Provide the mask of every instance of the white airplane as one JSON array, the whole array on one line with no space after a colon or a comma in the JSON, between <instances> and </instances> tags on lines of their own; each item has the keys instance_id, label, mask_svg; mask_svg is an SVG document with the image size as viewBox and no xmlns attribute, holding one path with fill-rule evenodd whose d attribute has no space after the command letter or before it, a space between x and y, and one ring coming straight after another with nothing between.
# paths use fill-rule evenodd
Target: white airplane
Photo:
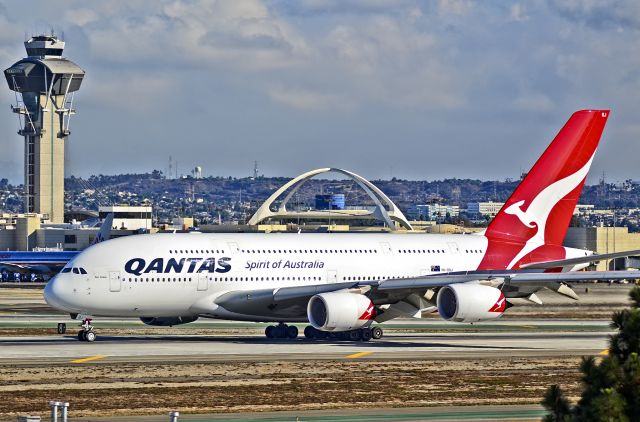
<instances>
[{"instance_id":1,"label":"white airplane","mask_svg":"<svg viewBox=\"0 0 640 422\"><path fill-rule=\"evenodd\" d=\"M93 245L72 259L44 290L45 301L55 308L84 319L78 339L92 342L97 337L91 323L92 316L139 317L145 324L167 326L192 322L200 317L277 323L266 328L268 338L296 338L299 330L286 322L309 322L303 333L309 338L345 338L362 341L382 337L381 327L373 324L408 316L418 317L424 312L438 312L443 319L460 322L476 322L500 317L510 305L508 298L524 298L539 303L536 292L545 287L572 298L578 298L566 282L586 280L640 278L640 271L577 272L593 261L640 253L635 251L601 255L561 245L609 114L609 110L587 110L575 112L483 233L474 235L396 234L161 234L128 236Z\"/></svg>"}]
</instances>

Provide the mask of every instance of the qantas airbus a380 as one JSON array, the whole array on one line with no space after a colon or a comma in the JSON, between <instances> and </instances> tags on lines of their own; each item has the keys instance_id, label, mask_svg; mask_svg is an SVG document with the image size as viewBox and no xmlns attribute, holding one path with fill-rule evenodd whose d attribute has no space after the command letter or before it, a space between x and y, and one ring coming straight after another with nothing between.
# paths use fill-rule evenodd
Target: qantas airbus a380
<instances>
[{"instance_id":1,"label":"qantas airbus a380","mask_svg":"<svg viewBox=\"0 0 640 422\"><path fill-rule=\"evenodd\" d=\"M299 330L286 322L309 322L304 334L309 338L326 338L331 332L356 341L382 337L381 327L373 324L404 316L419 317L422 312L438 312L443 319L459 322L476 322L500 317L508 307L510 298L526 298L539 303L535 292L546 287L566 296L578 298L566 282L585 280L639 278L638 271L578 272L592 261L629 255L633 252L600 255L561 246L609 114L609 110L585 110L574 113L483 233L471 235L389 234L158 234L124 237L93 245L72 259L44 290L44 298L52 307L85 318L79 340L93 341L97 338L89 319L96 316L138 317L150 325L174 325L192 322L200 317L280 323L266 328L267 337L296 338Z\"/></svg>"}]
</instances>

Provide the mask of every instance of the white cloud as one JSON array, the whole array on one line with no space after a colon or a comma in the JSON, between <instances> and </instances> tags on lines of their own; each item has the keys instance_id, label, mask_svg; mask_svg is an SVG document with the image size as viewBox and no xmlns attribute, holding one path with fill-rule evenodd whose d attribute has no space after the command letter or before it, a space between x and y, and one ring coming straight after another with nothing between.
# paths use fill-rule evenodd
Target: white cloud
<instances>
[{"instance_id":1,"label":"white cloud","mask_svg":"<svg viewBox=\"0 0 640 422\"><path fill-rule=\"evenodd\" d=\"M603 29L612 26L619 28L629 28L640 29L640 3L636 0L549 0L550 5L568 19L586 23L599 29Z\"/></svg>"},{"instance_id":2,"label":"white cloud","mask_svg":"<svg viewBox=\"0 0 640 422\"><path fill-rule=\"evenodd\" d=\"M445 15L464 15L470 12L473 6L472 2L468 0L438 0L438 10L440 14Z\"/></svg>"},{"instance_id":3,"label":"white cloud","mask_svg":"<svg viewBox=\"0 0 640 422\"><path fill-rule=\"evenodd\" d=\"M411 9L415 8L415 1L411 0L299 0L294 2L287 0L280 0L275 2L278 8L283 9L286 13L314 15L323 14L343 15L348 14L362 15L369 14L392 14L396 11L407 8Z\"/></svg>"},{"instance_id":4,"label":"white cloud","mask_svg":"<svg viewBox=\"0 0 640 422\"><path fill-rule=\"evenodd\" d=\"M498 150L517 133L533 133L541 127L516 123L524 112L547 121L584 106L611 106L615 117L609 123L629 146L629 156L640 154L633 125L640 103L632 93L640 89L640 46L633 34L640 25L640 2L625 0L547 0L539 2L479 2L456 0L425 2L417 0L263 0L141 0L134 2L99 2L88 4L83 0L66 0L63 9L56 2L0 2L0 60L6 67L23 56L23 32L65 24L68 57L88 72L76 99L79 112L73 122L78 151L97 142L121 151L129 146L107 130L98 132L93 129L107 121L125 124L126 139L147 139L152 128L154 144L177 156L175 141L179 136L183 150L211 151L213 141L220 141L211 157L224 145L224 158L218 164L241 169L253 138L277 140L282 147L305 148L300 138L336 139L331 146L340 149L345 139L367 139L367 146L383 148L390 139L397 139L411 149L458 157L466 175L478 177L481 161L485 170L500 168L500 175L514 175L523 164L519 162L511 169L496 164L504 159L466 161L458 155L460 141L478 155L489 149ZM442 177L460 169L434 159L425 175L424 156L403 157L402 167L415 174ZM15 124L0 125L0 138L16 143ZM477 128L500 128L496 137L476 137ZM362 171L375 177L386 163L381 159ZM294 122L283 108L297 109L304 118ZM344 163L362 159L344 150ZM616 161L603 150L600 160L604 164ZM13 101L13 94L5 89L2 105ZM264 162L275 162L280 158L265 151ZM202 126L205 121L215 129L202 136ZM152 159L141 153L144 167L151 167ZM322 128L322 133L309 133L308 126ZM6 122L13 123L16 116L3 114ZM354 140L353 151L361 150Z\"/></svg>"},{"instance_id":5,"label":"white cloud","mask_svg":"<svg viewBox=\"0 0 640 422\"><path fill-rule=\"evenodd\" d=\"M108 59L121 62L138 62L153 59L190 66L220 65L246 69L277 68L290 64L296 60L297 56L305 54L306 46L302 38L284 21L272 15L263 3L254 0L240 1L223 0L211 1L202 0L194 2L174 2L158 8L154 11L138 10L136 15L120 16L96 26L89 34L93 48Z\"/></svg>"},{"instance_id":6,"label":"white cloud","mask_svg":"<svg viewBox=\"0 0 640 422\"><path fill-rule=\"evenodd\" d=\"M84 26L99 19L97 12L95 10L83 8L73 9L66 11L64 16L65 20L72 24Z\"/></svg>"},{"instance_id":7,"label":"white cloud","mask_svg":"<svg viewBox=\"0 0 640 422\"><path fill-rule=\"evenodd\" d=\"M144 75L116 75L102 75L97 82L84 83L81 89L82 103L93 103L102 107L106 106L119 113L130 112L138 114L145 114L161 108L170 108L172 99L175 94L175 81L167 77Z\"/></svg>"},{"instance_id":8,"label":"white cloud","mask_svg":"<svg viewBox=\"0 0 640 422\"><path fill-rule=\"evenodd\" d=\"M529 112L544 113L550 112L555 110L555 106L552 100L547 96L543 94L539 93L529 93L518 97L513 101L513 105L516 109Z\"/></svg>"},{"instance_id":9,"label":"white cloud","mask_svg":"<svg viewBox=\"0 0 640 422\"><path fill-rule=\"evenodd\" d=\"M316 92L306 89L297 89L280 86L276 86L269 89L268 93L271 99L274 101L296 109L315 111L347 111L354 109L354 104L348 99L340 95Z\"/></svg>"},{"instance_id":10,"label":"white cloud","mask_svg":"<svg viewBox=\"0 0 640 422\"><path fill-rule=\"evenodd\" d=\"M341 74L350 82L349 89L353 91L359 103L371 102L396 107L414 107L432 109L448 109L458 107L465 103L464 92L466 85L462 80L456 81L457 70L448 60L446 53L433 35L420 29L409 22L415 17L408 16L404 18L371 17L357 26L339 25L328 34L324 42L323 58L333 63L333 72Z\"/></svg>"},{"instance_id":11,"label":"white cloud","mask_svg":"<svg viewBox=\"0 0 640 422\"><path fill-rule=\"evenodd\" d=\"M510 12L509 16L512 21L519 22L523 22L528 20L530 18L526 14L524 10L524 6L523 5L519 3L514 3L516 4L512 4L510 8Z\"/></svg>"}]
</instances>

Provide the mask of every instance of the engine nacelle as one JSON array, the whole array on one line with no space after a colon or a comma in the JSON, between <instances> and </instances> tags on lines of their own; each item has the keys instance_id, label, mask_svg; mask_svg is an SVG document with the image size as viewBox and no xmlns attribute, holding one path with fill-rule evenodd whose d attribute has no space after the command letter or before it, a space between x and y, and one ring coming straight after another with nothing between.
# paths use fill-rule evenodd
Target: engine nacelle
<instances>
[{"instance_id":1,"label":"engine nacelle","mask_svg":"<svg viewBox=\"0 0 640 422\"><path fill-rule=\"evenodd\" d=\"M307 311L308 320L313 327L319 330L326 331L347 331L363 327L365 325L376 316L375 308L372 302L368 297L361 294L345 292L331 292L314 295L308 302Z\"/></svg>"},{"instance_id":2,"label":"engine nacelle","mask_svg":"<svg viewBox=\"0 0 640 422\"><path fill-rule=\"evenodd\" d=\"M493 287L477 284L463 283L465 284L454 284L442 287L438 292L437 301L437 306L440 316L445 320L450 320L458 322L474 322L499 318L503 314L506 309L506 300L502 291Z\"/></svg>"},{"instance_id":3,"label":"engine nacelle","mask_svg":"<svg viewBox=\"0 0 640 422\"><path fill-rule=\"evenodd\" d=\"M139 318L144 324L154 326L171 326L184 324L196 321L199 318L196 316L180 316L176 317L145 317Z\"/></svg>"}]
</instances>

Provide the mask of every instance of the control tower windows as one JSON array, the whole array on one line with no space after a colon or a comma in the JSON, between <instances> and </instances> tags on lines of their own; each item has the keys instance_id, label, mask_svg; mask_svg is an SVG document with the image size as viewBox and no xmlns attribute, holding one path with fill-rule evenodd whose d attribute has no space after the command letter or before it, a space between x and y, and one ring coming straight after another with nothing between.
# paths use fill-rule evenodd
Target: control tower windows
<instances>
[{"instance_id":1,"label":"control tower windows","mask_svg":"<svg viewBox=\"0 0 640 422\"><path fill-rule=\"evenodd\" d=\"M41 57L46 56L62 56L63 49L57 48L26 48L28 56L37 56Z\"/></svg>"}]
</instances>

